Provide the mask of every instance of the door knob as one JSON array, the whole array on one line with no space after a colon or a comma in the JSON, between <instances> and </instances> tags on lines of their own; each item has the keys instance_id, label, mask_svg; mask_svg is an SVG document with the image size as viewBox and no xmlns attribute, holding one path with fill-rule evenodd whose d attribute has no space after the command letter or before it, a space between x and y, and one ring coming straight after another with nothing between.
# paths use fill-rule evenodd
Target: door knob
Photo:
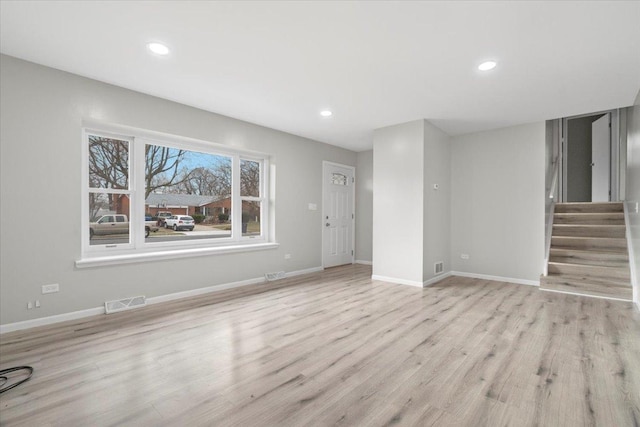
<instances>
[{"instance_id":1,"label":"door knob","mask_svg":"<svg viewBox=\"0 0 640 427\"><path fill-rule=\"evenodd\" d=\"M327 222L326 225L328 228L330 225L330 223Z\"/></svg>"}]
</instances>

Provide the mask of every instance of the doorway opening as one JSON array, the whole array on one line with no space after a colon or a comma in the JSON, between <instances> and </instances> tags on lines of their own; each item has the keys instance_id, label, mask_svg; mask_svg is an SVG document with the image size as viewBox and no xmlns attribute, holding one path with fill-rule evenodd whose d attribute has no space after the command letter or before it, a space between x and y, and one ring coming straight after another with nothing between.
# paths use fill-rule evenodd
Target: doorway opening
<instances>
[{"instance_id":1,"label":"doorway opening","mask_svg":"<svg viewBox=\"0 0 640 427\"><path fill-rule=\"evenodd\" d=\"M565 118L561 122L561 171L560 202L606 202L619 200L619 163L618 110L600 112Z\"/></svg>"}]
</instances>

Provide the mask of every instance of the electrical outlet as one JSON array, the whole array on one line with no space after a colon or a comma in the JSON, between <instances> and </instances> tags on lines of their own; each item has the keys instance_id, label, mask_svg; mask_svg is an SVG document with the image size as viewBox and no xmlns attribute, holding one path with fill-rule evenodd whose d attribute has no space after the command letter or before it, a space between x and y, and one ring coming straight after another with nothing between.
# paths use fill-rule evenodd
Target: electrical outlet
<instances>
[{"instance_id":1,"label":"electrical outlet","mask_svg":"<svg viewBox=\"0 0 640 427\"><path fill-rule=\"evenodd\" d=\"M33 309L33 304L30 300L27 304L27 309Z\"/></svg>"},{"instance_id":2,"label":"electrical outlet","mask_svg":"<svg viewBox=\"0 0 640 427\"><path fill-rule=\"evenodd\" d=\"M469 255L467 254L461 254L460 257L462 259L468 260L469 259Z\"/></svg>"},{"instance_id":3,"label":"electrical outlet","mask_svg":"<svg viewBox=\"0 0 640 427\"><path fill-rule=\"evenodd\" d=\"M291 259L291 254L285 254L284 257L284 259Z\"/></svg>"},{"instance_id":4,"label":"electrical outlet","mask_svg":"<svg viewBox=\"0 0 640 427\"><path fill-rule=\"evenodd\" d=\"M59 284L55 283L57 284L52 284L42 285L42 294L54 293L59 292Z\"/></svg>"},{"instance_id":5,"label":"electrical outlet","mask_svg":"<svg viewBox=\"0 0 640 427\"><path fill-rule=\"evenodd\" d=\"M40 301L38 300L35 301L35 306L36 308L40 308L41 306Z\"/></svg>"}]
</instances>

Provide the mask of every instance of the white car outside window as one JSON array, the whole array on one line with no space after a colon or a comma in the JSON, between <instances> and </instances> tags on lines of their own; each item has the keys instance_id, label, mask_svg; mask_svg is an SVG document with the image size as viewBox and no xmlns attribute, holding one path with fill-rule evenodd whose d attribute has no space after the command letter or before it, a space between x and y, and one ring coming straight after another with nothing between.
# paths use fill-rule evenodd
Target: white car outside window
<instances>
[{"instance_id":1,"label":"white car outside window","mask_svg":"<svg viewBox=\"0 0 640 427\"><path fill-rule=\"evenodd\" d=\"M171 228L175 231L183 230L192 231L195 226L195 222L191 216L183 215L174 215L167 218L165 222L165 228Z\"/></svg>"}]
</instances>

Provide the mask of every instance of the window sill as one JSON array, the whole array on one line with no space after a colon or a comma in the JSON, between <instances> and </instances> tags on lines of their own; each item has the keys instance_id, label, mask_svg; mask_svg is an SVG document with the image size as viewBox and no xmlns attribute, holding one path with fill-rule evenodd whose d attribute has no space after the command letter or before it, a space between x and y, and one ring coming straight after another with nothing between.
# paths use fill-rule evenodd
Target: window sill
<instances>
[{"instance_id":1,"label":"window sill","mask_svg":"<svg viewBox=\"0 0 640 427\"><path fill-rule=\"evenodd\" d=\"M249 252L279 248L279 243L259 243L254 244L227 246L173 250L149 252L144 252L132 254L114 255L83 258L75 262L76 268L87 268L116 265L137 263L155 261L171 260L210 255Z\"/></svg>"}]
</instances>

